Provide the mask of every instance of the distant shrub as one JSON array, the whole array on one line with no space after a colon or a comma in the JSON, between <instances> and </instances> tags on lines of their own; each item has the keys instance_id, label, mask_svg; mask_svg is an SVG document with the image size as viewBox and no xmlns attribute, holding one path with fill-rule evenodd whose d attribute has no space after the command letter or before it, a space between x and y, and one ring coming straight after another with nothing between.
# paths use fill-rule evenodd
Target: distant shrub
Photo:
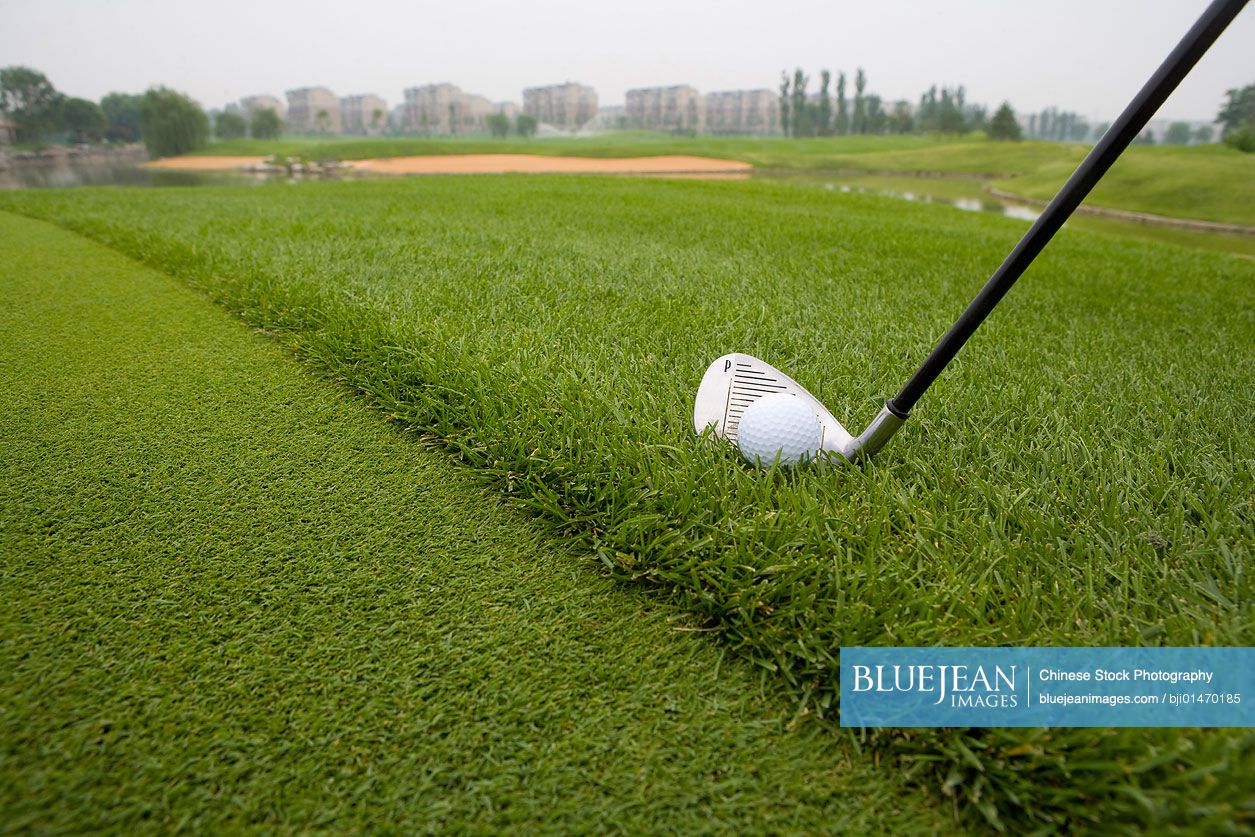
<instances>
[{"instance_id":1,"label":"distant shrub","mask_svg":"<svg viewBox=\"0 0 1255 837\"><path fill-rule=\"evenodd\" d=\"M153 87L145 93L140 104L140 124L143 140L150 154L155 157L180 155L204 146L209 135L209 121L205 113L196 102L183 94L165 87Z\"/></svg>"},{"instance_id":2,"label":"distant shrub","mask_svg":"<svg viewBox=\"0 0 1255 837\"><path fill-rule=\"evenodd\" d=\"M489 129L493 137L503 139L508 136L510 128L510 121L508 116L502 113L493 113L485 117L485 124Z\"/></svg>"},{"instance_id":3,"label":"distant shrub","mask_svg":"<svg viewBox=\"0 0 1255 837\"><path fill-rule=\"evenodd\" d=\"M1227 133L1224 139L1225 144L1238 150L1247 153L1251 153L1255 152L1255 127L1247 126Z\"/></svg>"},{"instance_id":4,"label":"distant shrub","mask_svg":"<svg viewBox=\"0 0 1255 837\"><path fill-rule=\"evenodd\" d=\"M1013 111L1008 102L1004 102L989 122L986 128L988 139L1006 141L1020 141L1022 137L1021 129Z\"/></svg>"},{"instance_id":5,"label":"distant shrub","mask_svg":"<svg viewBox=\"0 0 1255 837\"><path fill-rule=\"evenodd\" d=\"M250 125L251 136L256 139L275 139L280 136L282 129L282 123L274 108L261 108L254 112Z\"/></svg>"},{"instance_id":6,"label":"distant shrub","mask_svg":"<svg viewBox=\"0 0 1255 837\"><path fill-rule=\"evenodd\" d=\"M61 101L61 120L72 141L80 143L99 142L103 136L108 123L104 112L100 106L89 100L78 98L66 98Z\"/></svg>"},{"instance_id":7,"label":"distant shrub","mask_svg":"<svg viewBox=\"0 0 1255 837\"><path fill-rule=\"evenodd\" d=\"M216 138L221 139L235 139L244 137L247 131L247 124L242 116L236 113L228 112L216 114L214 127Z\"/></svg>"}]
</instances>

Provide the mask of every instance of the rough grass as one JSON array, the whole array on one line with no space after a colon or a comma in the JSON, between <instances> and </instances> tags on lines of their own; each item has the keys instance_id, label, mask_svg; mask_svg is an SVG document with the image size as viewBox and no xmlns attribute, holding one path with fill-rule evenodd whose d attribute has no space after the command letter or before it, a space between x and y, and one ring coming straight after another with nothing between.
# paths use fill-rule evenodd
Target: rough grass
<instances>
[{"instance_id":1,"label":"rough grass","mask_svg":"<svg viewBox=\"0 0 1255 837\"><path fill-rule=\"evenodd\" d=\"M7 405L0 417L0 673L0 828L14 832L314 830L332 831L630 833L941 832L947 821L891 771L878 770L826 723L790 723L794 710L756 673L709 642L681 612L600 577L438 456L413 443L173 280L62 230L0 212L0 374Z\"/></svg>"},{"instance_id":2,"label":"rough grass","mask_svg":"<svg viewBox=\"0 0 1255 837\"><path fill-rule=\"evenodd\" d=\"M906 377L1023 231L1020 223L974 213L765 183L645 182L592 178L487 177L210 190L6 195L3 203L59 222L184 277L321 363L397 421L433 437L494 487L536 512L621 578L653 585L697 613L732 648L791 687L802 713L835 714L840 644L1250 644L1252 637L1250 553L1255 540L1251 379L1255 373L1255 267L1247 260L1064 231L931 393L885 455L867 466L762 474L744 467L731 450L697 441L690 427L691 396L709 359L728 350L750 351L792 372L851 426L862 426ZM907 775L959 800L965 815L1010 828L1244 828L1251 823L1255 743L1246 732L1153 730L907 731L872 739Z\"/></svg>"}]
</instances>

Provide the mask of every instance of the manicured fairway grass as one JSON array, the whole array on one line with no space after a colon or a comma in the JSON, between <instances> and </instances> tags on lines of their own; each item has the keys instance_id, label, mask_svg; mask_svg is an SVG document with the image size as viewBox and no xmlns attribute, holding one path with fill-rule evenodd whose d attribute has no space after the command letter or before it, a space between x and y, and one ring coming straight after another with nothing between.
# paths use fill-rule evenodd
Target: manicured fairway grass
<instances>
[{"instance_id":1,"label":"manicured fairway grass","mask_svg":"<svg viewBox=\"0 0 1255 837\"><path fill-rule=\"evenodd\" d=\"M490 484L530 509L621 577L652 586L702 617L724 643L791 688L803 712L834 716L840 644L1250 644L1252 637L1250 558L1255 535L1251 380L1255 378L1255 265L1242 259L1067 231L1046 252L877 461L868 465L761 475L691 434L691 397L706 363L725 350L750 351L797 375L848 425L861 427L896 389L1024 230L1020 222L937 207L767 183L640 182L600 178L487 177L267 187L248 190L87 191L3 196L2 204L57 221L182 276L318 362L396 421L437 440ZM1252 816L1255 738L1243 732L1149 730L898 732L872 738L886 765L959 800L964 814L1023 828L1041 826L1241 828Z\"/></svg>"},{"instance_id":2,"label":"manicured fairway grass","mask_svg":"<svg viewBox=\"0 0 1255 837\"><path fill-rule=\"evenodd\" d=\"M0 212L0 374L7 405L0 417L0 596L0 826L16 832L270 829L614 832L945 831L948 821L893 771L878 770L827 725L806 719L789 732L793 710L741 662L728 659L679 612L600 576L432 454L172 280L67 232Z\"/></svg>"}]
</instances>

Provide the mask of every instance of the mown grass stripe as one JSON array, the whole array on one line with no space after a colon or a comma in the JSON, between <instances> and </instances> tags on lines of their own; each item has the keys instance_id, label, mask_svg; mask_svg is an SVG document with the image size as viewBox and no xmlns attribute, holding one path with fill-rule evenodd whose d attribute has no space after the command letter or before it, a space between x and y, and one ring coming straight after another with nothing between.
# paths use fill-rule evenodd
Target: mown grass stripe
<instances>
[{"instance_id":1,"label":"mown grass stripe","mask_svg":"<svg viewBox=\"0 0 1255 837\"><path fill-rule=\"evenodd\" d=\"M948 819L892 772L879 770L821 723L790 724L792 706L700 634L684 613L602 577L447 463L365 410L172 280L61 229L0 212L0 382L6 398L0 433L0 827L15 831L331 831L595 833L947 832Z\"/></svg>"}]
</instances>

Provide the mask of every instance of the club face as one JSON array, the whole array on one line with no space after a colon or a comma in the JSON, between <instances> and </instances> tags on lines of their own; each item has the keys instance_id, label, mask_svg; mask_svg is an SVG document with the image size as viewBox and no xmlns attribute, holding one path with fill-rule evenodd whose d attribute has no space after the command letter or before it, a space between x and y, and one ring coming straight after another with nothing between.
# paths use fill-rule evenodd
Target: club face
<instances>
[{"instance_id":1,"label":"club face","mask_svg":"<svg viewBox=\"0 0 1255 837\"><path fill-rule=\"evenodd\" d=\"M807 401L819 418L822 427L821 450L838 452L845 456L853 447L854 439L821 403L803 387L784 373L759 359L746 354L734 353L717 358L709 367L703 377L696 396L694 410L694 428L699 435L712 425L716 435L735 444L741 417L748 406L761 397L776 392L788 392Z\"/></svg>"}]
</instances>

